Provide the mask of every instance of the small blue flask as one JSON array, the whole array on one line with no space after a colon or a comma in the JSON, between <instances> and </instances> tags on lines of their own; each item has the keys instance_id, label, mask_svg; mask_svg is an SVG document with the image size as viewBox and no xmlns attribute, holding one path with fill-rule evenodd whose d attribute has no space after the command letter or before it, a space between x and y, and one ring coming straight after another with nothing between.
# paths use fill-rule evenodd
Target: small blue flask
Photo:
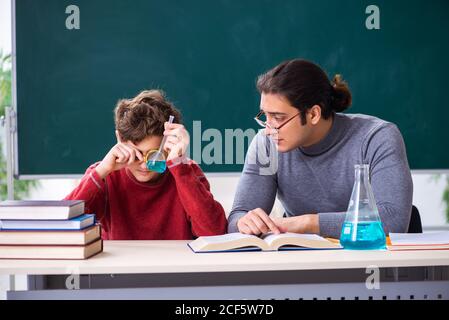
<instances>
[{"instance_id":1,"label":"small blue flask","mask_svg":"<svg viewBox=\"0 0 449 320\"><path fill-rule=\"evenodd\" d=\"M345 219L342 228L340 240L340 244L346 249L361 250L373 250L386 248L386 238L376 204L369 178L369 165L364 164L362 165L355 165L355 180Z\"/></svg>"}]
</instances>

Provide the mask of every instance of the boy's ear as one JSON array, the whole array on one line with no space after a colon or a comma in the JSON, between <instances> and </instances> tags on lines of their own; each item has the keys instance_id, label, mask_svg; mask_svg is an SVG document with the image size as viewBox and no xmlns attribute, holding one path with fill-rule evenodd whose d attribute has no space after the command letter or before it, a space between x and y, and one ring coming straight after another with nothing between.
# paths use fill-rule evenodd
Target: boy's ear
<instances>
[{"instance_id":1,"label":"boy's ear","mask_svg":"<svg viewBox=\"0 0 449 320\"><path fill-rule=\"evenodd\" d=\"M117 138L117 143L122 143L118 130L115 130L116 140Z\"/></svg>"}]
</instances>

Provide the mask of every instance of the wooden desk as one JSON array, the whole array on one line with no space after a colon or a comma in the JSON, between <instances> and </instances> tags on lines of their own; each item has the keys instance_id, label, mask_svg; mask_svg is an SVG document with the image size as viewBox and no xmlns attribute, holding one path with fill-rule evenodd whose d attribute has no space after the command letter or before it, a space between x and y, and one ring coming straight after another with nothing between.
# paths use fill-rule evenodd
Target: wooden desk
<instances>
[{"instance_id":1,"label":"wooden desk","mask_svg":"<svg viewBox=\"0 0 449 320\"><path fill-rule=\"evenodd\" d=\"M30 274L29 291L23 292L19 291L9 292L8 297L17 299L44 296L48 298L54 297L63 298L153 298L188 299L273 298L331 298L346 297L349 292L351 298L383 298L398 294L425 298L435 293L435 298L449 298L449 251L407 251L401 252L379 251L349 251L343 250L311 251L207 253L193 253L187 245L187 241L104 241L104 252L88 260L69 261L51 260L0 260L0 274ZM380 269L380 289L368 290L365 284L367 278L373 271L367 268L375 266ZM80 290L65 290L65 280L74 275L80 275Z\"/></svg>"}]
</instances>

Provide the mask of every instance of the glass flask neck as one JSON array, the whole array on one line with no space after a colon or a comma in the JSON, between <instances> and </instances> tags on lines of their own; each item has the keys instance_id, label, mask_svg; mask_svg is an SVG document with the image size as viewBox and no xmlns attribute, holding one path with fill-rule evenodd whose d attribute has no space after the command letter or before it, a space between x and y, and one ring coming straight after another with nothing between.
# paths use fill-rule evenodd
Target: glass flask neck
<instances>
[{"instance_id":1,"label":"glass flask neck","mask_svg":"<svg viewBox=\"0 0 449 320\"><path fill-rule=\"evenodd\" d=\"M362 165L355 165L355 181L358 182L363 183L361 184L369 183L369 166L368 164L364 164Z\"/></svg>"}]
</instances>

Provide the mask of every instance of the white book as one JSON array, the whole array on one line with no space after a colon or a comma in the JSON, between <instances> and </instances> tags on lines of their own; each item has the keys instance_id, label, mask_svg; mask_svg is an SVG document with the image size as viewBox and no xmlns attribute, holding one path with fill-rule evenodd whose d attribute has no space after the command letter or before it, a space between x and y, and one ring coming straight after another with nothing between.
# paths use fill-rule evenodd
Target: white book
<instances>
[{"instance_id":1,"label":"white book","mask_svg":"<svg viewBox=\"0 0 449 320\"><path fill-rule=\"evenodd\" d=\"M8 200L6 201L0 202L0 220L67 220L84 214L85 204L83 200Z\"/></svg>"},{"instance_id":2,"label":"white book","mask_svg":"<svg viewBox=\"0 0 449 320\"><path fill-rule=\"evenodd\" d=\"M389 233L390 240L390 244L386 245L388 249L393 251L400 250L438 250L449 249L449 231L444 231L440 232L418 233Z\"/></svg>"},{"instance_id":3,"label":"white book","mask_svg":"<svg viewBox=\"0 0 449 320\"><path fill-rule=\"evenodd\" d=\"M95 224L95 214L83 214L83 215L67 220L0 220L0 231L3 230L81 230L91 226Z\"/></svg>"}]
</instances>

